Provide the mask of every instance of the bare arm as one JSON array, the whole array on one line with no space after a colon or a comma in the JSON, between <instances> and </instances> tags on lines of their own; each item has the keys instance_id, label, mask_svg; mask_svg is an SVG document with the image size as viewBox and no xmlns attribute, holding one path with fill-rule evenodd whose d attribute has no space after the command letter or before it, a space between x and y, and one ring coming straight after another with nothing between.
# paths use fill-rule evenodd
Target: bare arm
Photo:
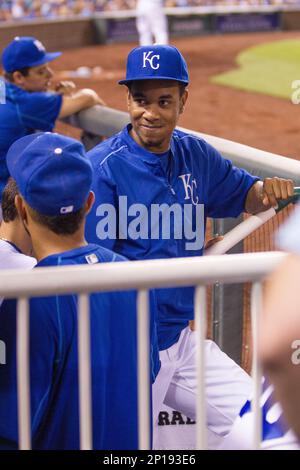
<instances>
[{"instance_id":1,"label":"bare arm","mask_svg":"<svg viewBox=\"0 0 300 470\"><path fill-rule=\"evenodd\" d=\"M104 104L100 97L98 96L96 92L90 89L82 89L71 95L63 95L61 109L58 118L63 118L69 116L82 110L91 107L95 105L102 105Z\"/></svg>"},{"instance_id":2,"label":"bare arm","mask_svg":"<svg viewBox=\"0 0 300 470\"><path fill-rule=\"evenodd\" d=\"M247 195L245 206L245 211L251 214L255 214L259 212L264 211L272 207L277 207L277 201L282 199L286 199L294 195L294 181L285 179L282 178L274 177L272 178L267 178L263 181L259 181L254 184L250 189Z\"/></svg>"},{"instance_id":3,"label":"bare arm","mask_svg":"<svg viewBox=\"0 0 300 470\"><path fill-rule=\"evenodd\" d=\"M261 359L266 373L275 387L276 395L284 410L286 418L300 439L300 365L299 361L300 355L300 307L299 298L300 276L300 255L290 255L272 275L269 281L264 301L261 323L259 349Z\"/></svg>"}]
</instances>

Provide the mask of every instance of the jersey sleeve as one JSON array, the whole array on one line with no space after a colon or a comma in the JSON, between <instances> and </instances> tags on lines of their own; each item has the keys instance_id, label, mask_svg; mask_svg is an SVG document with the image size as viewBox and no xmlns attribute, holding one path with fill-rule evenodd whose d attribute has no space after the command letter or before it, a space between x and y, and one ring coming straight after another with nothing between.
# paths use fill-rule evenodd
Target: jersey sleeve
<instances>
[{"instance_id":1,"label":"jersey sleeve","mask_svg":"<svg viewBox=\"0 0 300 470\"><path fill-rule=\"evenodd\" d=\"M25 127L36 130L43 131L52 131L55 125L55 122L59 115L63 99L62 95L48 92L44 93L40 92L34 93L27 93L26 96L20 104L18 110L20 114L20 117Z\"/></svg>"},{"instance_id":2,"label":"jersey sleeve","mask_svg":"<svg viewBox=\"0 0 300 470\"><path fill-rule=\"evenodd\" d=\"M94 170L93 183L91 188L95 195L95 202L86 220L86 238L89 243L95 243L111 250L113 250L116 243L118 231L118 225L117 208L118 206L116 188L114 183L110 177L100 164Z\"/></svg>"},{"instance_id":3,"label":"jersey sleeve","mask_svg":"<svg viewBox=\"0 0 300 470\"><path fill-rule=\"evenodd\" d=\"M245 210L245 205L247 194L252 185L260 179L251 175L243 169L235 167L230 160L223 158L216 149L207 144L208 156L208 164L209 168L208 175L207 202L207 216L216 218L231 217L236 217Z\"/></svg>"},{"instance_id":4,"label":"jersey sleeve","mask_svg":"<svg viewBox=\"0 0 300 470\"><path fill-rule=\"evenodd\" d=\"M54 371L54 366L57 354L56 337L53 330L53 325L47 312L42 311L37 307L35 299L30 304L30 381L31 403L31 419L32 437L33 447L36 433L44 416L44 410L48 403L48 398ZM6 352L5 365L0 365L0 449L18 449L18 443L17 388L16 349L16 300L5 300L0 308L1 340L5 344Z\"/></svg>"}]
</instances>

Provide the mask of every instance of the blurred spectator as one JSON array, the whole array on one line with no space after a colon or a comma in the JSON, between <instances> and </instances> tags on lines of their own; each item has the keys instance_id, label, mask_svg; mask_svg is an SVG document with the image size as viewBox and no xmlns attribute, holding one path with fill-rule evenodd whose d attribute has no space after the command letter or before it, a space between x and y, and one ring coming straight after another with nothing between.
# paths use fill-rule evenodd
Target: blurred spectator
<instances>
[{"instance_id":1,"label":"blurred spectator","mask_svg":"<svg viewBox=\"0 0 300 470\"><path fill-rule=\"evenodd\" d=\"M282 406L287 421L300 439L300 402L299 398L300 390L300 304L299 300L300 266L300 241L299 237L300 219L300 206L279 232L279 244L281 248L291 253L272 275L269 282L263 310L260 344L260 352L266 372L274 385L276 395Z\"/></svg>"},{"instance_id":2,"label":"blurred spectator","mask_svg":"<svg viewBox=\"0 0 300 470\"><path fill-rule=\"evenodd\" d=\"M0 0L0 21L29 19L41 17L61 17L73 15L86 16L90 16L95 12L108 11L131 10L135 9L136 0L50 0L46 1L36 0ZM164 7L223 6L241 6L280 5L300 5L300 0L163 0Z\"/></svg>"},{"instance_id":3,"label":"blurred spectator","mask_svg":"<svg viewBox=\"0 0 300 470\"><path fill-rule=\"evenodd\" d=\"M23 1L21 0L17 0L13 2L12 1L11 13L13 18L15 19L19 19L23 17L24 17L25 12L24 9Z\"/></svg>"}]
</instances>

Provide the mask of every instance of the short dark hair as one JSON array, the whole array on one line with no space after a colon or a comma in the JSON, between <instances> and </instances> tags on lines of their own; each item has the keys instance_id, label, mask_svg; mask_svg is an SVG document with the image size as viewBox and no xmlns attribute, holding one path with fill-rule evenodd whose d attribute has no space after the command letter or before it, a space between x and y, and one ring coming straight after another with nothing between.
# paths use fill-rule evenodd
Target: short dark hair
<instances>
[{"instance_id":1,"label":"short dark hair","mask_svg":"<svg viewBox=\"0 0 300 470\"><path fill-rule=\"evenodd\" d=\"M184 93L187 86L187 85L181 82L177 81L175 82L178 83L179 89L180 97L182 97ZM131 87L132 88L133 81L130 82L129 81L126 85L130 93L132 93Z\"/></svg>"},{"instance_id":2,"label":"short dark hair","mask_svg":"<svg viewBox=\"0 0 300 470\"><path fill-rule=\"evenodd\" d=\"M179 87L180 97L182 97L186 89L187 85L183 83L179 82L177 83L179 83Z\"/></svg>"},{"instance_id":3,"label":"short dark hair","mask_svg":"<svg viewBox=\"0 0 300 470\"><path fill-rule=\"evenodd\" d=\"M51 231L58 235L71 235L75 233L79 228L85 216L85 208L82 208L77 211L73 213L66 214L54 216L49 216L41 214L28 205L30 214L33 220L37 223L45 227Z\"/></svg>"},{"instance_id":4,"label":"short dark hair","mask_svg":"<svg viewBox=\"0 0 300 470\"><path fill-rule=\"evenodd\" d=\"M10 177L3 191L2 196L2 200L1 204L3 220L5 222L12 222L17 218L18 214L15 204L15 197L19 192L16 183L14 179Z\"/></svg>"},{"instance_id":5,"label":"short dark hair","mask_svg":"<svg viewBox=\"0 0 300 470\"><path fill-rule=\"evenodd\" d=\"M13 75L16 71L20 72L24 77L28 76L29 72L31 67L24 67L24 68L17 70L16 70L12 72L5 72L4 75L5 79L10 82L13 82Z\"/></svg>"}]
</instances>

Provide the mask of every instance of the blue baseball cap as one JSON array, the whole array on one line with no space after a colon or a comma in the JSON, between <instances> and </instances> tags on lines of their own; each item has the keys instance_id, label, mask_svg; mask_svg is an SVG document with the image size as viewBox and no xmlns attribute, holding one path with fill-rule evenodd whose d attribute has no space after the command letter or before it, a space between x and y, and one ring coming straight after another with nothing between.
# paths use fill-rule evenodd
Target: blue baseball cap
<instances>
[{"instance_id":1,"label":"blue baseball cap","mask_svg":"<svg viewBox=\"0 0 300 470\"><path fill-rule=\"evenodd\" d=\"M15 37L13 41L3 50L2 57L2 64L5 71L9 73L19 70L26 67L30 67L42 65L55 59L61 55L61 52L48 53L42 43L37 39L33 37L27 37Z\"/></svg>"},{"instance_id":2,"label":"blue baseball cap","mask_svg":"<svg viewBox=\"0 0 300 470\"><path fill-rule=\"evenodd\" d=\"M134 49L128 54L127 64L126 79L119 81L119 84L123 85L138 80L151 80L155 79L168 80L174 80L182 83L188 85L189 81L188 68L185 60L182 55L176 47L168 45L153 45L149 46L141 46Z\"/></svg>"},{"instance_id":3,"label":"blue baseball cap","mask_svg":"<svg viewBox=\"0 0 300 470\"><path fill-rule=\"evenodd\" d=\"M54 133L47 132L32 134L21 138L14 142L7 152L7 164L10 174L15 180L21 194L28 205L41 214L52 216L68 214L77 211L83 207L87 199L92 183L92 167L86 155L83 145L75 139Z\"/></svg>"}]
</instances>

